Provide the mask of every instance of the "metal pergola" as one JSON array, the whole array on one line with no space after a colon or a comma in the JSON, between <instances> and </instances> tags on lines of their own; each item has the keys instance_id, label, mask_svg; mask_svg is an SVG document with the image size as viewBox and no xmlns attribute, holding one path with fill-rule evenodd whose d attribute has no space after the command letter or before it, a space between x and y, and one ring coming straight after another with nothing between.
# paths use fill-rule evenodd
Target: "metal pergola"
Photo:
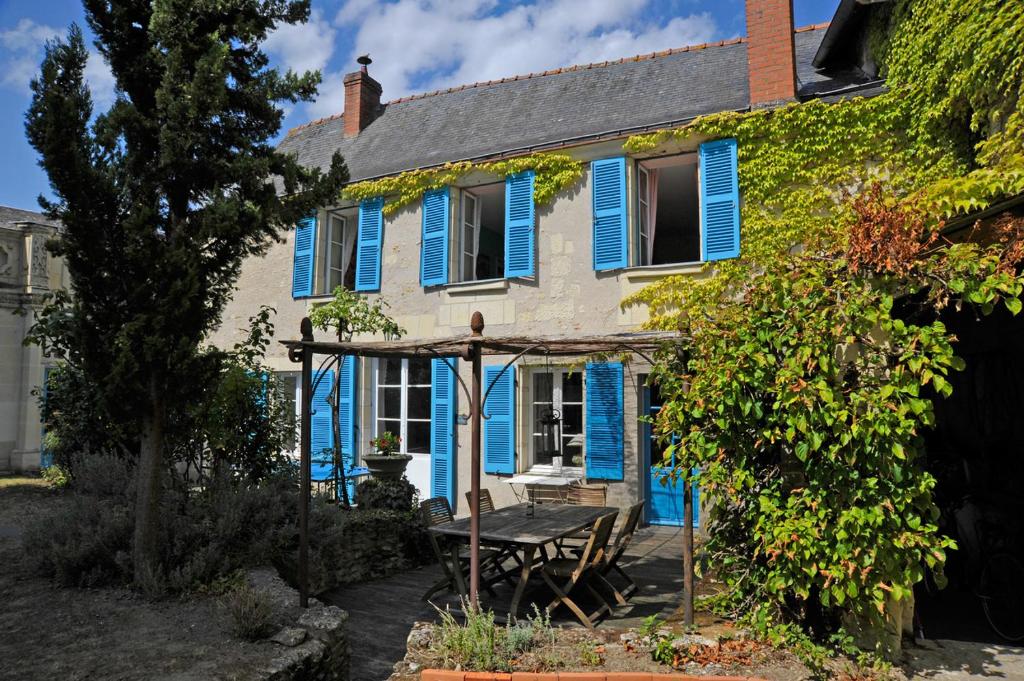
<instances>
[{"instance_id":1,"label":"metal pergola","mask_svg":"<svg viewBox=\"0 0 1024 681\"><path fill-rule=\"evenodd\" d=\"M654 365L652 354L679 335L667 332L649 332L567 337L485 337L483 315L474 311L470 321L471 335L418 341L314 341L312 322L304 317L300 324L301 339L281 341L288 349L289 360L302 365L301 382L301 464L300 537L298 576L301 607L308 607L309 506L311 493L311 421L315 356L323 357L316 372L321 377L345 356L389 358L442 358L454 369L448 358L461 358L472 363L472 386L467 386L457 371L452 370L470 404L471 446L470 533L470 602L477 605L480 574L479 510L481 462L481 429L484 405L489 391L482 387L482 357L487 356L512 356L502 367L502 373L523 356L563 357L621 353L638 355ZM687 623L692 623L693 547L692 516L693 510L689 484L684 484L684 527L683 531L684 603Z\"/></svg>"}]
</instances>

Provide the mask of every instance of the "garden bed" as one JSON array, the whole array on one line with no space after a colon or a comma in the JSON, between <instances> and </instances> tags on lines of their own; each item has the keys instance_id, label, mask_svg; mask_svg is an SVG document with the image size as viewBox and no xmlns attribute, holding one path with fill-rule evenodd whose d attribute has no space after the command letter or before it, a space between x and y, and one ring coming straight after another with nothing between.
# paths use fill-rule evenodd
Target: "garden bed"
<instances>
[{"instance_id":1,"label":"garden bed","mask_svg":"<svg viewBox=\"0 0 1024 681\"><path fill-rule=\"evenodd\" d=\"M593 681L623 678L622 674L638 674L637 679L665 676L665 678L716 677L758 678L773 681L800 681L811 677L809 670L791 653L760 643L735 637L736 632L725 627L702 628L702 635L684 634L672 635L681 654L677 666L656 662L636 632L603 627L590 631L579 628L554 628L536 638L536 644L529 650L497 661L496 671L480 671L471 665L462 664L441 642L441 635L432 623L417 623L410 634L407 657L397 665L389 681L412 681L450 678L438 672L450 672L452 680L464 672L466 680L483 681L487 679L543 679L549 681L559 678Z\"/></svg>"},{"instance_id":2,"label":"garden bed","mask_svg":"<svg viewBox=\"0 0 1024 681\"><path fill-rule=\"evenodd\" d=\"M295 656L299 647L288 647L266 640L249 643L231 635L229 617L217 595L190 594L186 597L150 601L125 588L56 588L51 580L31 574L21 548L20 531L30 521L50 515L56 519L66 500L63 494L48 490L39 480L27 478L0 478L0 597L5 605L0 610L0 657L3 661L0 677L21 680L106 678L127 679L261 679L282 666L281 656ZM299 609L276 600L274 610L274 630L297 621ZM306 648L320 647L310 632Z\"/></svg>"}]
</instances>

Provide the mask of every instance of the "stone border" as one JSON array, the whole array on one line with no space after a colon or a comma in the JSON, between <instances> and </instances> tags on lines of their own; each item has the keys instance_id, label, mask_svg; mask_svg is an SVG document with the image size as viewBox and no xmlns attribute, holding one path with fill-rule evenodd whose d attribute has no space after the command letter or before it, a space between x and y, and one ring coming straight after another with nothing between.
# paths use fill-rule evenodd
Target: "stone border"
<instances>
[{"instance_id":1,"label":"stone border","mask_svg":"<svg viewBox=\"0 0 1024 681\"><path fill-rule=\"evenodd\" d=\"M422 672L420 681L657 681L662 679L674 681L766 681L756 677L722 676L707 676L677 673L667 674L644 672L568 672L546 673L519 672L509 673L487 672L472 672L448 670L427 669Z\"/></svg>"},{"instance_id":2,"label":"stone border","mask_svg":"<svg viewBox=\"0 0 1024 681\"><path fill-rule=\"evenodd\" d=\"M345 630L348 613L335 606L327 606L311 597L309 607L300 613L294 626L287 626L269 640L283 647L283 652L252 677L257 681L349 681L351 653ZM268 595L276 607L283 611L294 611L298 602L298 592L286 584L273 569L256 569L246 575L250 586Z\"/></svg>"}]
</instances>

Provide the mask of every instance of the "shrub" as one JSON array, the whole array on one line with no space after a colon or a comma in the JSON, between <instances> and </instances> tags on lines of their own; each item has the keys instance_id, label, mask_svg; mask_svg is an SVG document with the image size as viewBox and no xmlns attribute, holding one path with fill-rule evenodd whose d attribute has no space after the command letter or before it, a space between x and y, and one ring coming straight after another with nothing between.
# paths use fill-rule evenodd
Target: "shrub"
<instances>
[{"instance_id":1,"label":"shrub","mask_svg":"<svg viewBox=\"0 0 1024 681\"><path fill-rule=\"evenodd\" d=\"M534 615L522 621L510 623L502 627L495 624L493 611L486 610L463 603L466 624L461 625L449 611L439 611L442 620L434 629L433 650L444 666L477 671L510 671L525 654L533 652L549 653L539 657L547 662L540 666L557 667L558 656L552 654L557 632L551 627L549 615L543 614L534 605Z\"/></svg>"},{"instance_id":2,"label":"shrub","mask_svg":"<svg viewBox=\"0 0 1024 681\"><path fill-rule=\"evenodd\" d=\"M68 474L65 468L55 464L41 469L40 474L49 487L56 489L62 489L68 484L69 478Z\"/></svg>"},{"instance_id":3,"label":"shrub","mask_svg":"<svg viewBox=\"0 0 1024 681\"><path fill-rule=\"evenodd\" d=\"M319 593L343 584L358 582L386 577L398 571L426 563L431 555L424 526L418 514L412 511L370 510L361 507L353 510L345 510L324 499L316 499L310 509L309 581L311 593ZM279 555L277 567L287 581L295 583L298 541L297 527L286 528L287 534L279 535L278 546L284 549Z\"/></svg>"},{"instance_id":4,"label":"shrub","mask_svg":"<svg viewBox=\"0 0 1024 681\"><path fill-rule=\"evenodd\" d=\"M229 630L234 636L247 641L255 641L265 637L271 633L275 614L272 599L263 591L255 589L247 585L242 585L229 592L223 599L223 606L228 615Z\"/></svg>"},{"instance_id":5,"label":"shrub","mask_svg":"<svg viewBox=\"0 0 1024 681\"><path fill-rule=\"evenodd\" d=\"M68 456L67 468L71 487L80 494L102 497L133 497L133 475L134 465L128 458L111 454L98 454Z\"/></svg>"},{"instance_id":6,"label":"shrub","mask_svg":"<svg viewBox=\"0 0 1024 681\"><path fill-rule=\"evenodd\" d=\"M360 483L356 489L356 498L360 509L367 510L376 510L409 511L416 507L417 489L404 476L399 480L383 480L375 478L370 478Z\"/></svg>"},{"instance_id":7,"label":"shrub","mask_svg":"<svg viewBox=\"0 0 1024 681\"><path fill-rule=\"evenodd\" d=\"M59 584L66 586L92 587L125 580L131 573L130 554L133 524L133 518L128 506L119 500L77 494L72 496L66 510L58 519L42 518L30 523L25 532L23 544L30 568L33 572L51 577Z\"/></svg>"},{"instance_id":8,"label":"shrub","mask_svg":"<svg viewBox=\"0 0 1024 681\"><path fill-rule=\"evenodd\" d=\"M285 474L259 485L233 484L225 480L199 491L188 490L182 483L169 481L161 505L160 547L162 568L146 575L138 586L149 597L190 590L215 581L239 568L270 563L282 537L293 533L297 515L294 478ZM101 496L107 478L87 474L77 481L66 510L58 519L41 518L28 526L23 547L37 573L53 577L60 585L90 586L126 582L132 575L131 548L133 529L133 507L128 497L111 494Z\"/></svg>"}]
</instances>

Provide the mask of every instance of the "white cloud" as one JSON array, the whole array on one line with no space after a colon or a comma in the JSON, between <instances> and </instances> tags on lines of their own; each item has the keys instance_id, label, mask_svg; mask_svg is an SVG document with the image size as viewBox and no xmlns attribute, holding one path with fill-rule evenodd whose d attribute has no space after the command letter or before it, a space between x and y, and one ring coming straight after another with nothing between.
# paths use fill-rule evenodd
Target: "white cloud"
<instances>
[{"instance_id":1,"label":"white cloud","mask_svg":"<svg viewBox=\"0 0 1024 681\"><path fill-rule=\"evenodd\" d=\"M109 67L101 55L95 51L90 51L84 74L92 96L94 105L94 110L98 112L107 110L114 101L115 79Z\"/></svg>"},{"instance_id":2,"label":"white cloud","mask_svg":"<svg viewBox=\"0 0 1024 681\"><path fill-rule=\"evenodd\" d=\"M269 35L263 46L266 51L275 57L278 66L300 73L308 71L323 70L333 54L336 31L318 10L312 10L309 21L304 24L283 24Z\"/></svg>"},{"instance_id":3,"label":"white cloud","mask_svg":"<svg viewBox=\"0 0 1024 681\"><path fill-rule=\"evenodd\" d=\"M22 18L14 28L0 30L0 85L18 91L22 94L28 94L31 79L36 76L43 57L46 42L61 35L62 31L56 28L39 24L28 18Z\"/></svg>"},{"instance_id":4,"label":"white cloud","mask_svg":"<svg viewBox=\"0 0 1024 681\"><path fill-rule=\"evenodd\" d=\"M63 30L37 23L28 18L22 18L13 29L0 30L0 85L26 95L30 93L30 81L37 76L44 55L46 41L66 37ZM113 102L115 81L106 63L96 51L90 50L84 76L92 93L94 104L97 110L104 110Z\"/></svg>"},{"instance_id":5,"label":"white cloud","mask_svg":"<svg viewBox=\"0 0 1024 681\"><path fill-rule=\"evenodd\" d=\"M344 62L354 64L355 55L368 53L376 57L370 72L383 84L386 100L423 91L571 65L613 59L711 40L718 29L709 13L678 16L661 23L651 20L647 0L542 0L496 12L497 0L398 0L394 2L350 0L339 11L335 23L356 28L353 52ZM321 86L321 99L309 110L317 116L341 110L340 76Z\"/></svg>"}]
</instances>

